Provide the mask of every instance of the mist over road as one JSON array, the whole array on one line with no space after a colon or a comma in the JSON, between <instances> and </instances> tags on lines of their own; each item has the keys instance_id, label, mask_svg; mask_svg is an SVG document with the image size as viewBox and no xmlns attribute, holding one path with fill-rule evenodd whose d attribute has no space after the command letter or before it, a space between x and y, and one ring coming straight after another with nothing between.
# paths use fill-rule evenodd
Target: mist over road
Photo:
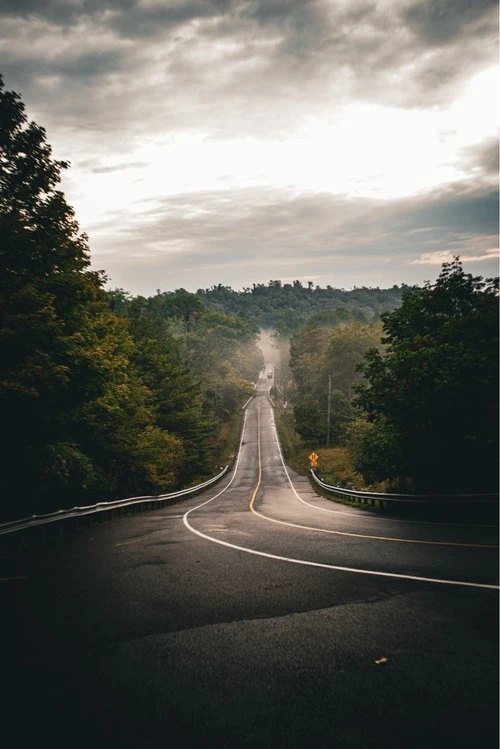
<instances>
[{"instance_id":1,"label":"mist over road","mask_svg":"<svg viewBox=\"0 0 500 749\"><path fill-rule=\"evenodd\" d=\"M328 501L314 493L308 480L287 469L281 457L265 375L247 408L238 461L224 482L195 498L161 510L94 526L0 561L5 660L2 668L9 695L4 705L4 731L15 730L17 748L47 738L52 746L155 747L395 747L497 747L498 532L492 527L404 521L384 518Z\"/></svg>"}]
</instances>

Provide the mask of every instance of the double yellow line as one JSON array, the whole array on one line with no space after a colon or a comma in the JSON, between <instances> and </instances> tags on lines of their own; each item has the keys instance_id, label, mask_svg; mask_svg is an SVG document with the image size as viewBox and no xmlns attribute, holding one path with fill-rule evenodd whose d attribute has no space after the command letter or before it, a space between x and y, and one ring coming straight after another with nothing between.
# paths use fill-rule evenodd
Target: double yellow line
<instances>
[{"instance_id":1,"label":"double yellow line","mask_svg":"<svg viewBox=\"0 0 500 749\"><path fill-rule=\"evenodd\" d=\"M258 479L257 484L250 501L249 508L253 513L262 517L266 517L254 509L254 505L255 499L261 485L262 475L261 448L261 411L259 406L257 413L257 438L258 460Z\"/></svg>"}]
</instances>

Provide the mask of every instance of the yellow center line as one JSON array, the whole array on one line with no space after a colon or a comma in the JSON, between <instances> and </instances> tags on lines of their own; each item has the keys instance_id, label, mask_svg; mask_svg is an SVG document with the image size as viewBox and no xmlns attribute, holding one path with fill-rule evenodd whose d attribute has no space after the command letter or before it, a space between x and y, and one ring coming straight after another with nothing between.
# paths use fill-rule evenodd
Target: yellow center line
<instances>
[{"instance_id":1,"label":"yellow center line","mask_svg":"<svg viewBox=\"0 0 500 749\"><path fill-rule=\"evenodd\" d=\"M475 544L452 542L436 541L432 541L417 539L407 539L396 537L383 537L379 536L338 531L310 526L274 519L256 510L254 506L256 496L261 485L262 475L261 448L261 430L260 407L258 411L257 427L258 431L257 437L258 459L258 479L256 487L252 495L249 507L250 511L256 515L268 521L296 528L335 535L373 540L388 541L393 542L419 544L456 547L465 548L490 549L498 549L498 545Z\"/></svg>"},{"instance_id":2,"label":"yellow center line","mask_svg":"<svg viewBox=\"0 0 500 749\"><path fill-rule=\"evenodd\" d=\"M249 509L256 514L260 514L255 511L254 506L255 499L261 484L262 474L261 449L261 439L260 416L260 406L257 412L257 437L258 459L258 479L256 487L254 491L249 505Z\"/></svg>"}]
</instances>

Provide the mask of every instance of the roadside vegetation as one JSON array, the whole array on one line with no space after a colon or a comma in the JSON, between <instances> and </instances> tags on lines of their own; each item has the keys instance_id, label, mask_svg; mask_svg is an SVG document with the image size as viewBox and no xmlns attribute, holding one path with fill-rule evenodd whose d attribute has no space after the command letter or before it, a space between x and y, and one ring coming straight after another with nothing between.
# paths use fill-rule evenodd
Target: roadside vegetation
<instances>
[{"instance_id":1,"label":"roadside vegetation","mask_svg":"<svg viewBox=\"0 0 500 749\"><path fill-rule=\"evenodd\" d=\"M398 307L405 285L385 289L361 287L350 290L339 289L329 286L323 288L310 282L303 284L299 279L289 283L283 283L279 280L271 280L266 284L256 284L239 292L220 284L207 289L199 289L196 293L196 297L206 308L233 314L237 314L250 319L261 329L273 329L282 336L289 337L300 331L306 324L329 328L342 322L357 321L361 323L370 323L380 319L380 314ZM183 291L167 293L172 298Z\"/></svg>"},{"instance_id":2,"label":"roadside vegetation","mask_svg":"<svg viewBox=\"0 0 500 749\"><path fill-rule=\"evenodd\" d=\"M385 483L368 484L363 476L356 468L354 461L354 451L350 445L337 440L335 444L321 446L320 442L315 439L306 439L298 433L296 418L288 400L286 410L284 409L282 396L273 389L273 400L276 405L275 414L276 424L286 463L297 473L304 476L309 475L310 462L309 455L314 451L318 456L318 469L323 480L330 484L358 490L364 490L385 491Z\"/></svg>"},{"instance_id":3,"label":"roadside vegetation","mask_svg":"<svg viewBox=\"0 0 500 749\"><path fill-rule=\"evenodd\" d=\"M368 324L338 320L330 329L310 323L290 339L288 356L281 341L282 357L290 357L279 365L275 394L281 408L277 420L290 465L301 474L308 468L307 454L317 452L321 474L327 482L350 488L428 494L493 493L498 492L498 279L485 279L466 274L458 258L444 264L436 283L404 289L400 308L382 314L380 322Z\"/></svg>"},{"instance_id":4,"label":"roadside vegetation","mask_svg":"<svg viewBox=\"0 0 500 749\"><path fill-rule=\"evenodd\" d=\"M498 333L499 313L498 279L485 279L466 274L458 258L444 265L436 283L405 291L400 308L383 317L383 350L370 349L359 371L366 380L356 388L355 406L364 412L370 425L357 449L356 465L367 479L373 481L386 480L396 488L414 493L492 493L498 491L498 409L499 353Z\"/></svg>"},{"instance_id":5,"label":"roadside vegetation","mask_svg":"<svg viewBox=\"0 0 500 749\"><path fill-rule=\"evenodd\" d=\"M301 475L308 475L310 466L309 456L313 450L319 457L318 467L323 479L328 483L350 488L362 490L366 488L363 476L356 471L353 462L349 449L344 446L320 447L314 442L305 440L296 432L294 414L290 412L285 415L279 406L275 413L277 427L286 463L297 473Z\"/></svg>"},{"instance_id":6,"label":"roadside vegetation","mask_svg":"<svg viewBox=\"0 0 500 749\"><path fill-rule=\"evenodd\" d=\"M253 383L264 362L257 346L258 328L247 319L204 308L194 295L176 294L174 299L133 297L122 290L105 291L105 274L91 270L88 242L59 188L61 173L69 164L53 159L43 128L27 120L23 104L16 93L5 91L0 78L0 402L5 439L2 447L0 473L0 518L6 520L93 502L140 494L156 494L194 483L215 473L236 451L242 404L253 390Z\"/></svg>"},{"instance_id":7,"label":"roadside vegetation","mask_svg":"<svg viewBox=\"0 0 500 749\"><path fill-rule=\"evenodd\" d=\"M0 520L7 520L98 501L149 493L158 494L201 481L219 470L236 453L241 425L241 407L250 395L272 339L272 362L275 367L274 394L278 403L278 424L288 463L299 472L306 472L311 449L318 453L324 479L355 488L390 486L415 491L495 491L498 468L498 282L465 275L458 260L445 266L437 283L423 288L357 289L350 291L273 280L238 292L221 285L195 292L158 290L152 297L134 296L121 289L107 290L105 273L91 269L89 243L59 187L67 163L54 160L43 128L28 120L19 95L5 91L0 77L0 404L5 438L0 459Z\"/></svg>"}]
</instances>

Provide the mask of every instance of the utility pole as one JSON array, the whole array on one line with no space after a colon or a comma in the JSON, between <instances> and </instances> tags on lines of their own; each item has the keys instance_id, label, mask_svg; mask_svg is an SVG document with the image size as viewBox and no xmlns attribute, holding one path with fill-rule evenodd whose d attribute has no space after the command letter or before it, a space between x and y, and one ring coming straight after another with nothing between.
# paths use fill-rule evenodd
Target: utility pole
<instances>
[{"instance_id":1,"label":"utility pole","mask_svg":"<svg viewBox=\"0 0 500 749\"><path fill-rule=\"evenodd\" d=\"M326 443L328 447L330 443L330 426L331 404L331 376L329 373L328 378L328 390L327 413L327 441Z\"/></svg>"},{"instance_id":2,"label":"utility pole","mask_svg":"<svg viewBox=\"0 0 500 749\"><path fill-rule=\"evenodd\" d=\"M220 420L219 407L219 403L216 390L214 387L214 399L216 415L217 425L217 430L219 434L220 432Z\"/></svg>"}]
</instances>

